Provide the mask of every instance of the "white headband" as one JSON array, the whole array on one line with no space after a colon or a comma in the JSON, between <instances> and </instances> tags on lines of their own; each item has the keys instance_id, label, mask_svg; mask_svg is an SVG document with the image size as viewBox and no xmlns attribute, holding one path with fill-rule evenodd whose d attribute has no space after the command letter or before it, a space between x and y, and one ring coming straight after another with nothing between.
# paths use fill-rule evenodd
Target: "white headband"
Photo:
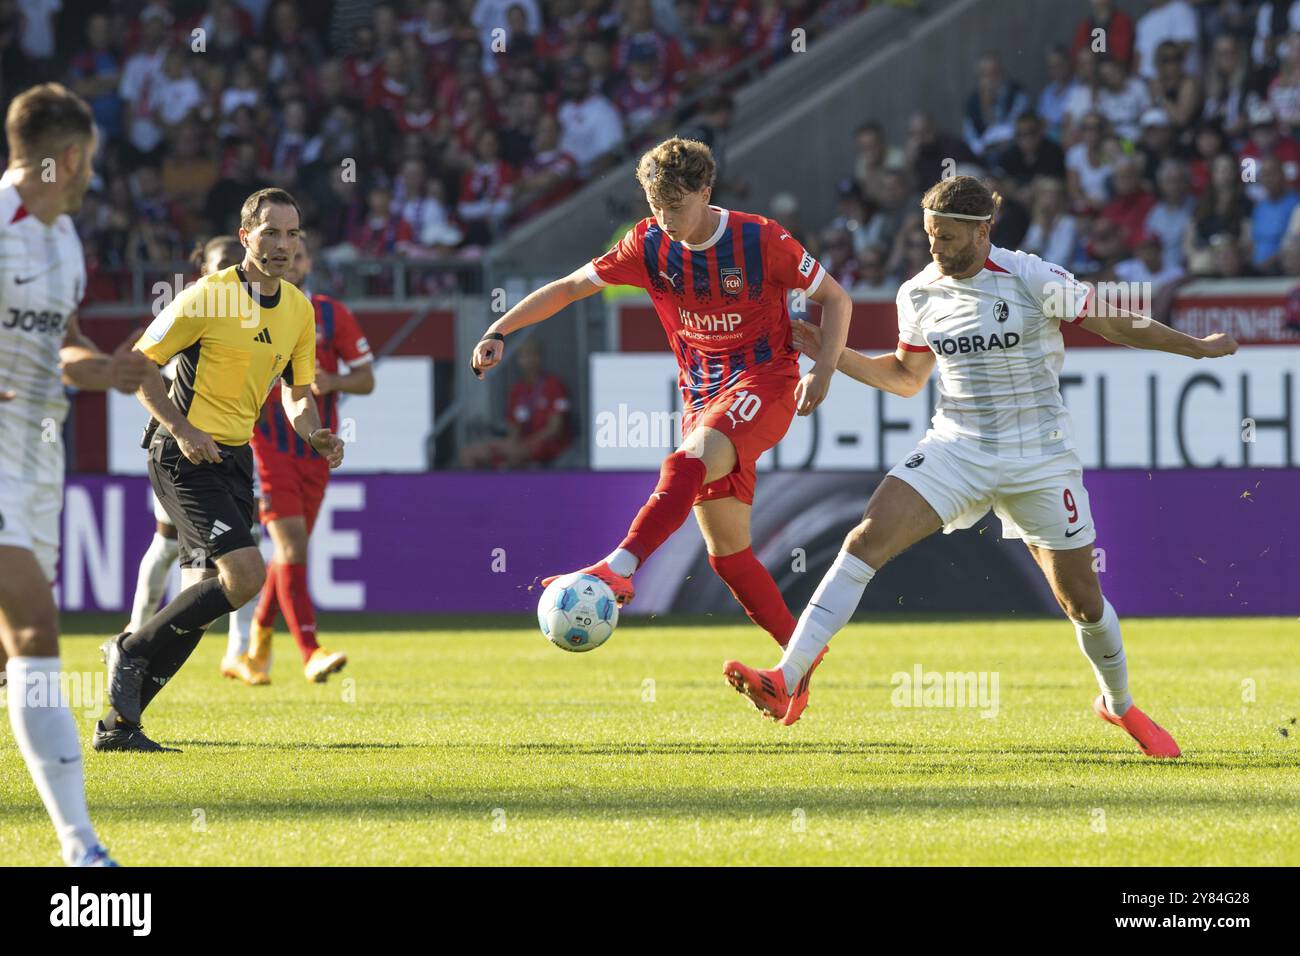
<instances>
[{"instance_id":1,"label":"white headband","mask_svg":"<svg viewBox=\"0 0 1300 956\"><path fill-rule=\"evenodd\" d=\"M943 212L923 207L928 212L932 213L933 215L965 220L982 221L987 221L992 219L991 214L980 216L954 213L950 212Z\"/></svg>"}]
</instances>

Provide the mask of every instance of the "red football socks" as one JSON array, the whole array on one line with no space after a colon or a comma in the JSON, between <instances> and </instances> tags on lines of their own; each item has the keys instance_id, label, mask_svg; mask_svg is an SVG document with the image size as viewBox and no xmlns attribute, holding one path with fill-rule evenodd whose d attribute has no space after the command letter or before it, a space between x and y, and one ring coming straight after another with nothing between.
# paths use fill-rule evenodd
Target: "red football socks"
<instances>
[{"instance_id":1,"label":"red football socks","mask_svg":"<svg viewBox=\"0 0 1300 956\"><path fill-rule=\"evenodd\" d=\"M792 635L797 622L789 610L779 589L771 575L754 554L751 547L743 551L724 556L709 555L710 565L727 586L753 622L766 631L784 648Z\"/></svg>"},{"instance_id":2,"label":"red football socks","mask_svg":"<svg viewBox=\"0 0 1300 956\"><path fill-rule=\"evenodd\" d=\"M667 457L661 467L660 479L654 492L640 510L620 547L632 553L642 564L674 532L685 522L704 483L706 467L701 459L690 457L679 451Z\"/></svg>"},{"instance_id":3,"label":"red football socks","mask_svg":"<svg viewBox=\"0 0 1300 956\"><path fill-rule=\"evenodd\" d=\"M275 563L277 594L281 611L302 655L305 663L318 647L316 636L316 620L307 582L307 572L305 564L285 564Z\"/></svg>"},{"instance_id":4,"label":"red football socks","mask_svg":"<svg viewBox=\"0 0 1300 956\"><path fill-rule=\"evenodd\" d=\"M266 569L266 576L257 606L254 612L254 623L261 628L272 627L279 612L279 603L277 595L277 582L279 562L271 562Z\"/></svg>"}]
</instances>

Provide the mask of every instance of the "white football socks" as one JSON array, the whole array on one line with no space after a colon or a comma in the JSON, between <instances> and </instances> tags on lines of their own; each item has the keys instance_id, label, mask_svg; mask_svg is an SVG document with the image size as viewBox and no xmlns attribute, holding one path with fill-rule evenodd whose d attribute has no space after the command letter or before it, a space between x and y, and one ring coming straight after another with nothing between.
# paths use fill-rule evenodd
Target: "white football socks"
<instances>
[{"instance_id":1,"label":"white football socks","mask_svg":"<svg viewBox=\"0 0 1300 956\"><path fill-rule=\"evenodd\" d=\"M179 544L177 539L167 538L156 532L140 563L130 622L127 627L128 632L135 632L157 611L159 602L163 594L172 565L177 559Z\"/></svg>"},{"instance_id":2,"label":"white football socks","mask_svg":"<svg viewBox=\"0 0 1300 956\"><path fill-rule=\"evenodd\" d=\"M81 745L74 720L63 698L63 687L60 681L60 661L58 657L15 657L8 660L8 706L13 733L37 789L57 832L65 862L71 866L98 843L86 806Z\"/></svg>"},{"instance_id":3,"label":"white football socks","mask_svg":"<svg viewBox=\"0 0 1300 956\"><path fill-rule=\"evenodd\" d=\"M841 551L820 583L810 602L801 615L778 666L783 673L786 689L793 689L807 672L828 642L849 620L860 602L863 592L876 573L874 569L847 551Z\"/></svg>"},{"instance_id":4,"label":"white football socks","mask_svg":"<svg viewBox=\"0 0 1300 956\"><path fill-rule=\"evenodd\" d=\"M226 658L235 659L248 652L254 614L261 597L260 593L239 608L229 614L228 631L228 641ZM254 541L260 543L262 539L261 525L256 523L251 526L250 531Z\"/></svg>"},{"instance_id":5,"label":"white football socks","mask_svg":"<svg viewBox=\"0 0 1300 956\"><path fill-rule=\"evenodd\" d=\"M239 608L229 614L228 642L226 656L231 659L247 653L249 648L251 629L254 613L260 597L255 597Z\"/></svg>"},{"instance_id":6,"label":"white football socks","mask_svg":"<svg viewBox=\"0 0 1300 956\"><path fill-rule=\"evenodd\" d=\"M623 577L630 577L638 569L640 560L630 552L619 547L604 560L614 573Z\"/></svg>"},{"instance_id":7,"label":"white football socks","mask_svg":"<svg viewBox=\"0 0 1300 956\"><path fill-rule=\"evenodd\" d=\"M1108 710L1116 716L1122 716L1133 703L1128 688L1128 675L1118 616L1108 600L1103 599L1103 615L1097 623L1073 621L1080 648L1091 663Z\"/></svg>"}]
</instances>

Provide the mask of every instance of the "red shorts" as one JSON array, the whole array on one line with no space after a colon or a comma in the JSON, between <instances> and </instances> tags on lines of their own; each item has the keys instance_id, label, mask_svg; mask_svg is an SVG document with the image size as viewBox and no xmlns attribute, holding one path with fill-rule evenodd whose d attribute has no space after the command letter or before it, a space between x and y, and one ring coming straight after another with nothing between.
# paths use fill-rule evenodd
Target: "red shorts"
<instances>
[{"instance_id":1,"label":"red shorts","mask_svg":"<svg viewBox=\"0 0 1300 956\"><path fill-rule=\"evenodd\" d=\"M330 471L327 459L318 456L303 457L277 452L257 455L257 465L261 488L261 521L268 522L279 519L300 516L304 518L308 532L312 530L323 499Z\"/></svg>"},{"instance_id":2,"label":"red shorts","mask_svg":"<svg viewBox=\"0 0 1300 956\"><path fill-rule=\"evenodd\" d=\"M704 426L716 429L730 439L737 452L737 463L731 473L705 485L696 498L696 502L733 497L748 505L753 503L756 480L756 463L763 453L778 443L786 435L794 416L796 407L794 391L799 379L797 373L765 374L760 372L743 378L734 385L719 393L701 408L684 414L682 428L683 440L697 427Z\"/></svg>"}]
</instances>

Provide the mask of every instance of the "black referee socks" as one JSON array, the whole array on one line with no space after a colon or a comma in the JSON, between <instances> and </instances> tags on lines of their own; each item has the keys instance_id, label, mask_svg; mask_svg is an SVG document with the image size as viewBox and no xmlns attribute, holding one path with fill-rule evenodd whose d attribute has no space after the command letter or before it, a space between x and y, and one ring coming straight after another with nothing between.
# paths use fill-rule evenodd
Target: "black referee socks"
<instances>
[{"instance_id":1,"label":"black referee socks","mask_svg":"<svg viewBox=\"0 0 1300 956\"><path fill-rule=\"evenodd\" d=\"M176 598L151 617L136 631L122 641L121 648L128 653L152 661L172 642L196 640L202 636L202 630L223 615L235 610L226 595L218 577L211 577L182 591ZM184 656L193 650L192 645Z\"/></svg>"},{"instance_id":2,"label":"black referee socks","mask_svg":"<svg viewBox=\"0 0 1300 956\"><path fill-rule=\"evenodd\" d=\"M174 640L169 641L150 661L147 676L141 688L140 700L142 713L168 682L181 668L197 647L205 632L198 630L175 636Z\"/></svg>"}]
</instances>

